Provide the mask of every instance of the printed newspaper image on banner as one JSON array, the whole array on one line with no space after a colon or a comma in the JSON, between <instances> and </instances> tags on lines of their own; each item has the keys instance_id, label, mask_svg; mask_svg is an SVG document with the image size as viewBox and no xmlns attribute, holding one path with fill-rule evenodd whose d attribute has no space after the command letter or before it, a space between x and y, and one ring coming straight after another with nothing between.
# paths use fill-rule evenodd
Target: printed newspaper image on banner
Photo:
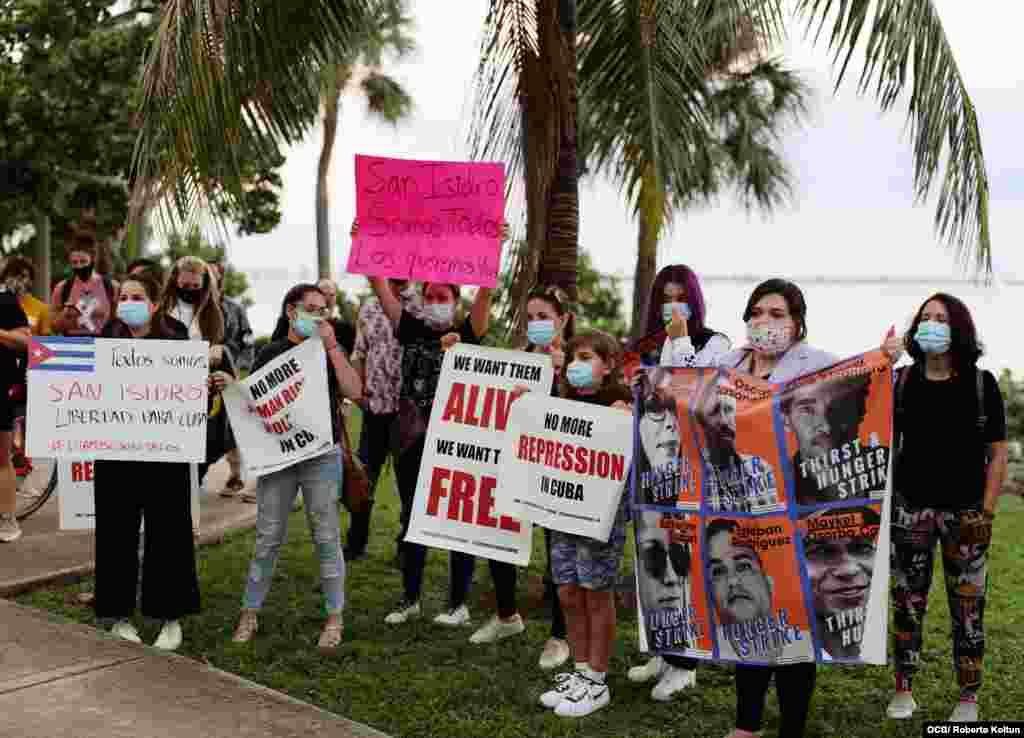
<instances>
[{"instance_id":1,"label":"printed newspaper image on banner","mask_svg":"<svg viewBox=\"0 0 1024 738\"><path fill-rule=\"evenodd\" d=\"M636 525L641 650L682 653L699 658L769 664L813 660L885 664L893 391L891 363L881 351L872 351L784 384L773 384L727 369L639 369L632 494L639 511Z\"/></svg>"}]
</instances>

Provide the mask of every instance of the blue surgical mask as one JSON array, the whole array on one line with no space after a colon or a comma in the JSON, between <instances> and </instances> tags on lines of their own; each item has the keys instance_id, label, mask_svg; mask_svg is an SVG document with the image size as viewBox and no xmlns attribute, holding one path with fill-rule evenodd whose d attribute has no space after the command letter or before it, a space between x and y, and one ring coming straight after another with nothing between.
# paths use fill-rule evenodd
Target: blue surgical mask
<instances>
[{"instance_id":1,"label":"blue surgical mask","mask_svg":"<svg viewBox=\"0 0 1024 738\"><path fill-rule=\"evenodd\" d=\"M572 386L577 389L588 389L595 386L595 379L593 371L593 367L590 362L574 361L567 368L566 373L567 379Z\"/></svg>"},{"instance_id":2,"label":"blue surgical mask","mask_svg":"<svg viewBox=\"0 0 1024 738\"><path fill-rule=\"evenodd\" d=\"M672 321L673 317L673 309L678 309L684 320L689 320L692 316L690 308L688 304L684 302L671 302L663 304L662 308L663 320L666 325Z\"/></svg>"},{"instance_id":3,"label":"blue surgical mask","mask_svg":"<svg viewBox=\"0 0 1024 738\"><path fill-rule=\"evenodd\" d=\"M126 324L131 327L140 327L146 324L150 319L150 314L149 303L142 301L124 301L118 303L117 310L117 317Z\"/></svg>"},{"instance_id":4,"label":"blue surgical mask","mask_svg":"<svg viewBox=\"0 0 1024 738\"><path fill-rule=\"evenodd\" d=\"M451 303L435 303L422 306L425 320L435 328L440 330L447 328L452 325L454 318L455 305Z\"/></svg>"},{"instance_id":5,"label":"blue surgical mask","mask_svg":"<svg viewBox=\"0 0 1024 738\"><path fill-rule=\"evenodd\" d=\"M549 346L556 334L555 325L555 321L551 320L537 320L528 322L527 331L528 341L535 346L544 347Z\"/></svg>"},{"instance_id":6,"label":"blue surgical mask","mask_svg":"<svg viewBox=\"0 0 1024 738\"><path fill-rule=\"evenodd\" d=\"M951 331L948 324L935 321L921 321L915 334L914 339L923 352L927 354L941 354L947 352L951 344Z\"/></svg>"},{"instance_id":7,"label":"blue surgical mask","mask_svg":"<svg viewBox=\"0 0 1024 738\"><path fill-rule=\"evenodd\" d=\"M296 317L292 323L293 329L297 335L303 338L309 338L317 329L317 324L320 319L314 316L308 314L302 311L296 311Z\"/></svg>"}]
</instances>

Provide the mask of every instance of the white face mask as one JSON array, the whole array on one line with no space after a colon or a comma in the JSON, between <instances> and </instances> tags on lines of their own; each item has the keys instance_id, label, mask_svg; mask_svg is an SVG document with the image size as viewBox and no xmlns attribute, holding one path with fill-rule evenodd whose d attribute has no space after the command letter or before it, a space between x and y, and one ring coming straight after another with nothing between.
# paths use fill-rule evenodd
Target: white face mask
<instances>
[{"instance_id":1,"label":"white face mask","mask_svg":"<svg viewBox=\"0 0 1024 738\"><path fill-rule=\"evenodd\" d=\"M423 306L423 310L424 318L428 324L437 329L444 329L450 327L454 320L455 305L451 303L436 303Z\"/></svg>"},{"instance_id":2,"label":"white face mask","mask_svg":"<svg viewBox=\"0 0 1024 738\"><path fill-rule=\"evenodd\" d=\"M747 323L747 334L748 342L755 351L770 356L778 355L786 351L793 344L793 326L787 321L771 321L755 326L751 323Z\"/></svg>"}]
</instances>

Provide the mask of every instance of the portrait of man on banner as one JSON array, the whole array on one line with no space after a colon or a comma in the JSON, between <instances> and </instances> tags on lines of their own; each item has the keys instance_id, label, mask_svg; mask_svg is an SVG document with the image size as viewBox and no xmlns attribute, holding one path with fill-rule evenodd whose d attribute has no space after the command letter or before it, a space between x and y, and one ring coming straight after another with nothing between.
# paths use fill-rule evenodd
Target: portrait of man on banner
<instances>
[{"instance_id":1,"label":"portrait of man on banner","mask_svg":"<svg viewBox=\"0 0 1024 738\"><path fill-rule=\"evenodd\" d=\"M800 525L817 634L825 660L859 660L865 631L881 518L878 505L847 508L831 508L801 516Z\"/></svg>"},{"instance_id":2,"label":"portrait of man on banner","mask_svg":"<svg viewBox=\"0 0 1024 738\"><path fill-rule=\"evenodd\" d=\"M713 374L699 388L695 402L695 414L703 436L701 455L705 473L703 495L711 512L757 512L778 507L780 503L776 482L776 473L771 464L758 455L740 453L737 448L737 416L739 405L737 395L725 386L727 379L725 374Z\"/></svg>"},{"instance_id":3,"label":"portrait of man on banner","mask_svg":"<svg viewBox=\"0 0 1024 738\"><path fill-rule=\"evenodd\" d=\"M821 380L800 385L784 392L779 400L786 430L792 433L796 441L796 451L792 458L796 502L803 506L854 499L878 497L885 492L888 470L888 448L881 444L877 430L867 434L866 441L861 432L866 413L871 384L871 374L866 374Z\"/></svg>"},{"instance_id":4,"label":"portrait of man on banner","mask_svg":"<svg viewBox=\"0 0 1024 738\"><path fill-rule=\"evenodd\" d=\"M654 368L642 372L637 383L640 389L640 406L637 413L639 443L636 448L637 496L639 504L673 506L682 499L690 498L696 506L699 497L691 465L681 453L682 426L677 397L679 390L670 369Z\"/></svg>"},{"instance_id":5,"label":"portrait of man on banner","mask_svg":"<svg viewBox=\"0 0 1024 738\"><path fill-rule=\"evenodd\" d=\"M703 637L706 625L698 615L693 594L693 582L697 575L692 566L700 560L696 553L696 535L699 525L695 516L682 513L666 513L646 510L639 513L635 520L637 541L637 587L648 648L654 651L680 651L697 646L697 641Z\"/></svg>"},{"instance_id":6,"label":"portrait of man on banner","mask_svg":"<svg viewBox=\"0 0 1024 738\"><path fill-rule=\"evenodd\" d=\"M813 659L809 635L803 626L803 607L791 608L781 606L784 598L796 602L800 600L799 587L776 582L769 572L773 570L791 576L795 561L791 544L781 530L774 526L745 525L735 519L715 518L708 523L705 530L705 544L707 552L707 585L711 590L718 630L719 657L724 660L748 661L764 663ZM773 556L783 553L775 562L778 566L772 569L760 551L762 546L773 552ZM782 534L769 544L769 537L778 533Z\"/></svg>"}]
</instances>

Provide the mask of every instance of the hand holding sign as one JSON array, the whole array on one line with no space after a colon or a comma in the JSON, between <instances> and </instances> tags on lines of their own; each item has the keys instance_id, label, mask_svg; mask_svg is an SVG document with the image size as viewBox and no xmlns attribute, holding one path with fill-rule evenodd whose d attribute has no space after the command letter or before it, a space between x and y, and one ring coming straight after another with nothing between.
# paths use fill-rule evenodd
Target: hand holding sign
<instances>
[{"instance_id":1,"label":"hand holding sign","mask_svg":"<svg viewBox=\"0 0 1024 738\"><path fill-rule=\"evenodd\" d=\"M450 332L441 337L441 345L442 351L447 351L460 341L459 334Z\"/></svg>"},{"instance_id":2,"label":"hand holding sign","mask_svg":"<svg viewBox=\"0 0 1024 738\"><path fill-rule=\"evenodd\" d=\"M353 226L347 271L374 276L495 287L502 242L508 238L509 231L504 221L504 165L498 163L420 161L356 155L357 222Z\"/></svg>"}]
</instances>

